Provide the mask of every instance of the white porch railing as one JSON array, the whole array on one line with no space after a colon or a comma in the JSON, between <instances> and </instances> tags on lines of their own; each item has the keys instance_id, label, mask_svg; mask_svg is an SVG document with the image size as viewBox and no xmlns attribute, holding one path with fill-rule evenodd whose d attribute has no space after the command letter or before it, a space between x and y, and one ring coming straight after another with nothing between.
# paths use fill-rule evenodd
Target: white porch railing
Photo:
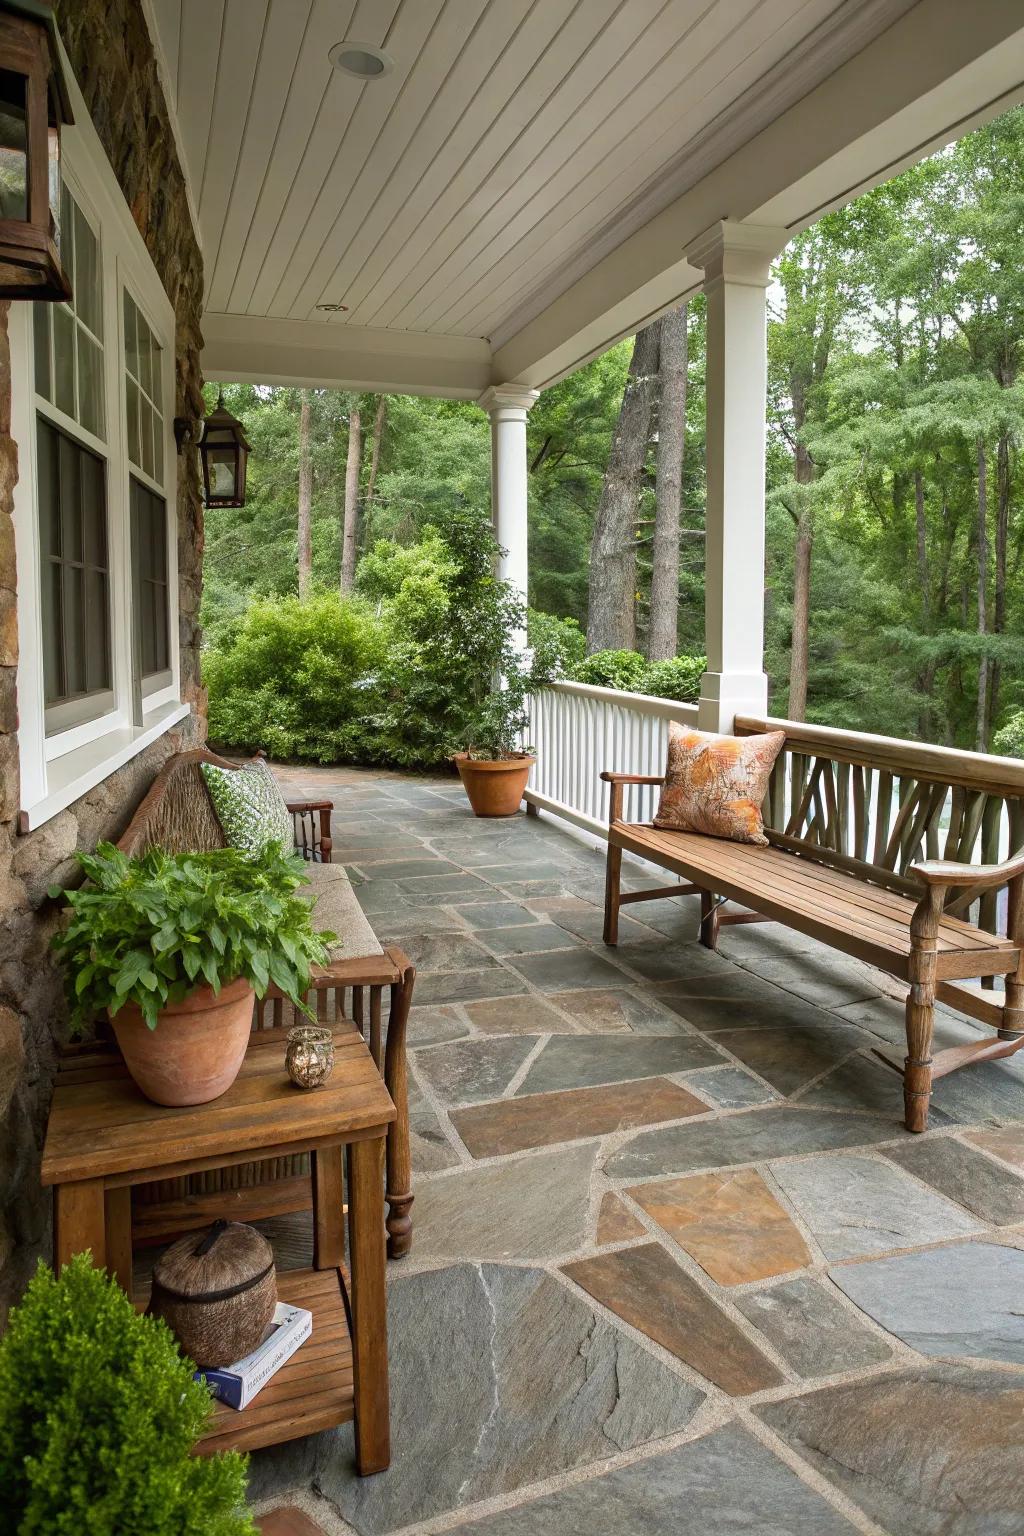
<instances>
[{"instance_id":1,"label":"white porch railing","mask_svg":"<svg viewBox=\"0 0 1024 1536\"><path fill-rule=\"evenodd\" d=\"M525 795L528 803L566 819L587 831L603 836L607 833L608 787L599 777L602 770L659 775L664 772L670 719L696 726L697 705L572 682L555 682L532 698L530 741L538 757ZM628 786L625 804L626 819L640 821L653 818L656 787Z\"/></svg>"}]
</instances>

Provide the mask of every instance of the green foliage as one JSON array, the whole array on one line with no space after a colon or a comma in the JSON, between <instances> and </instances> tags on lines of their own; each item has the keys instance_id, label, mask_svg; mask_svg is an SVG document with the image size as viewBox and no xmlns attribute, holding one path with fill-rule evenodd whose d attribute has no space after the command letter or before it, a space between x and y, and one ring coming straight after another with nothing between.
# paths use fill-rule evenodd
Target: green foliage
<instances>
[{"instance_id":1,"label":"green foliage","mask_svg":"<svg viewBox=\"0 0 1024 1536\"><path fill-rule=\"evenodd\" d=\"M1020 758L1024 758L1024 711L1018 711L1012 715L994 735L992 749L996 754Z\"/></svg>"},{"instance_id":2,"label":"green foliage","mask_svg":"<svg viewBox=\"0 0 1024 1536\"><path fill-rule=\"evenodd\" d=\"M256 599L238 621L224 625L203 655L203 677L209 693L210 738L243 751L266 750L272 757L332 763L359 757L365 739L360 717L368 710L367 681L381 661L384 642L382 627L370 607L357 601L341 601L335 592L323 592L302 603L296 596L276 601Z\"/></svg>"},{"instance_id":3,"label":"green foliage","mask_svg":"<svg viewBox=\"0 0 1024 1536\"><path fill-rule=\"evenodd\" d=\"M586 656L586 638L577 621L572 618L558 618L551 614L529 608L527 618L528 645L533 654L535 667L552 677L571 676Z\"/></svg>"},{"instance_id":4,"label":"green foliage","mask_svg":"<svg viewBox=\"0 0 1024 1536\"><path fill-rule=\"evenodd\" d=\"M593 686L612 688L638 693L643 692L642 684L649 664L639 652L611 649L596 652L586 657L575 669L575 680Z\"/></svg>"},{"instance_id":5,"label":"green foliage","mask_svg":"<svg viewBox=\"0 0 1024 1536\"><path fill-rule=\"evenodd\" d=\"M699 699L701 680L707 666L706 657L702 655L687 654L648 664L644 676L642 691L648 695L686 702L695 702Z\"/></svg>"},{"instance_id":6,"label":"green foliage","mask_svg":"<svg viewBox=\"0 0 1024 1536\"><path fill-rule=\"evenodd\" d=\"M329 933L314 934L310 921L311 901L296 894L305 879L302 863L273 843L256 856L229 847L204 853L170 855L157 847L138 859L129 859L111 844L101 843L95 854L75 854L89 884L63 894L71 910L70 922L54 936L53 947L64 965L73 1028L81 1029L105 1010L114 1016L127 1003L137 1003L149 1027L156 1028L159 1009L207 983L218 993L223 985L244 977L262 998L272 983L297 1005L308 987L311 966L326 963Z\"/></svg>"},{"instance_id":7,"label":"green foliage","mask_svg":"<svg viewBox=\"0 0 1024 1536\"><path fill-rule=\"evenodd\" d=\"M130 1299L83 1254L72 1259L57 1278L41 1263L20 1305L13 1310L0 1349L0 1503L8 1529L29 1536L254 1536L255 1528L245 1506L246 1462L236 1452L201 1458L189 1454L208 1421L212 1403L206 1386L193 1380L193 1364L183 1359L165 1322L138 1314Z\"/></svg>"}]
</instances>

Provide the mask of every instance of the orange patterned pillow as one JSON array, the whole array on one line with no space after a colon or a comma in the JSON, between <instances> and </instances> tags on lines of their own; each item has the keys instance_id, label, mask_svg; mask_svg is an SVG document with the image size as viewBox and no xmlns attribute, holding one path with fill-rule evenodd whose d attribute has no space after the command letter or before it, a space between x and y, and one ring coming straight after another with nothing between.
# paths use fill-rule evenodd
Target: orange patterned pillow
<instances>
[{"instance_id":1,"label":"orange patterned pillow","mask_svg":"<svg viewBox=\"0 0 1024 1536\"><path fill-rule=\"evenodd\" d=\"M766 845L761 810L773 766L785 742L785 732L777 731L743 738L707 733L671 721L666 776L654 825L660 828L695 832L746 843Z\"/></svg>"}]
</instances>

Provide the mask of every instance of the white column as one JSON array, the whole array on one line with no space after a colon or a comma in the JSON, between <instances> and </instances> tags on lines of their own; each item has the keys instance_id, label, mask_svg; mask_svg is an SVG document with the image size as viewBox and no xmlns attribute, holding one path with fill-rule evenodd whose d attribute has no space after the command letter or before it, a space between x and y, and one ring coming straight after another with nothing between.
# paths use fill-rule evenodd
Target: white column
<instances>
[{"instance_id":1,"label":"white column","mask_svg":"<svg viewBox=\"0 0 1024 1536\"><path fill-rule=\"evenodd\" d=\"M720 221L685 251L688 263L704 270L707 307L706 372L706 477L705 634L708 669L702 680L698 720L702 729L730 732L736 715L763 715L767 708L767 680L763 669L764 623L765 462L767 354L766 296L772 259L788 240L785 230Z\"/></svg>"},{"instance_id":2,"label":"white column","mask_svg":"<svg viewBox=\"0 0 1024 1536\"><path fill-rule=\"evenodd\" d=\"M518 590L525 605L527 596L528 554L528 494L527 419L529 410L538 397L538 392L518 385L490 386L477 402L491 416L491 462L492 520L496 539L502 551L498 560L497 575ZM525 649L525 634L521 643Z\"/></svg>"}]
</instances>

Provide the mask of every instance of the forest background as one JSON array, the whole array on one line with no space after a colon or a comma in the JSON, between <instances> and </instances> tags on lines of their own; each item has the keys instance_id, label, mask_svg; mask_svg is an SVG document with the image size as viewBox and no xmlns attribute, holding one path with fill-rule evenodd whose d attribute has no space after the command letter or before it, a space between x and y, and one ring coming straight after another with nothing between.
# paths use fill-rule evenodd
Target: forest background
<instances>
[{"instance_id":1,"label":"forest background","mask_svg":"<svg viewBox=\"0 0 1024 1536\"><path fill-rule=\"evenodd\" d=\"M770 289L765 657L772 713L854 729L1024 755L1024 474L1020 454L1024 416L1024 108L1001 117L795 238L776 262ZM247 505L207 512L204 618L213 734L244 747L273 699L253 692L276 653L255 643L271 621L298 646L351 649L345 665L346 708L356 707L362 658L354 637L355 615L392 603L415 575L419 593L454 580L445 530L488 518L490 449L488 419L475 405L423 398L225 384L225 401L243 420L252 445ZM575 623L553 627L566 668L591 680L686 697L702 666L704 571L704 306L700 298L621 343L542 395L528 417L530 609ZM336 755L367 755L357 743L335 736ZM689 658L659 675L641 662ZM279 746L306 756L298 741Z\"/></svg>"}]
</instances>

